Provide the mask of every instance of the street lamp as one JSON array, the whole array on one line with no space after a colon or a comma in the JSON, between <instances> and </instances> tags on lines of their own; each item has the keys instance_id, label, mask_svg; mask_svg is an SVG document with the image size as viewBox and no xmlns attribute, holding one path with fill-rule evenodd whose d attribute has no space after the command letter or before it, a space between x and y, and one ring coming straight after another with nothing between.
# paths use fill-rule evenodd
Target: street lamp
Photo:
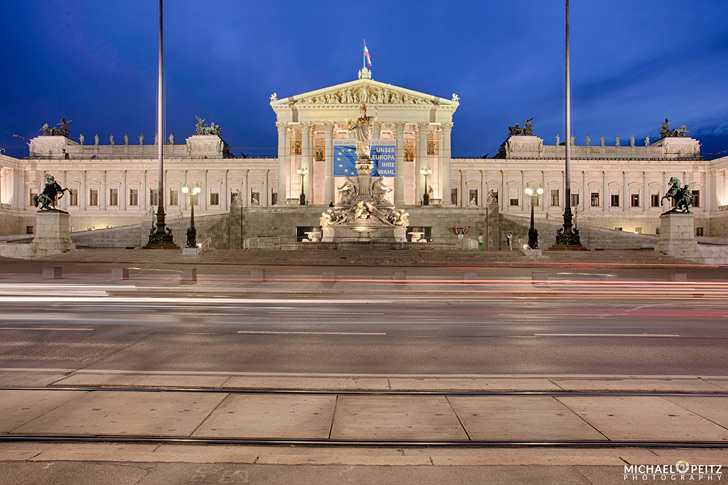
<instances>
[{"instance_id":1,"label":"street lamp","mask_svg":"<svg viewBox=\"0 0 728 485\"><path fill-rule=\"evenodd\" d=\"M191 209L191 217L190 226L187 231L186 247L193 248L197 246L196 239L196 230L194 224L194 208L197 196L201 191L201 186L200 188L198 184L190 188L186 186L182 186L182 192L190 197Z\"/></svg>"},{"instance_id":2,"label":"street lamp","mask_svg":"<svg viewBox=\"0 0 728 485\"><path fill-rule=\"evenodd\" d=\"M539 187L535 190L528 186L525 190L526 195L530 196L531 202L531 213L530 226L528 234L529 239L528 242L528 246L532 249L538 249L538 233L534 225L534 208L535 202L537 197L543 194L544 191L543 188Z\"/></svg>"},{"instance_id":3,"label":"street lamp","mask_svg":"<svg viewBox=\"0 0 728 485\"><path fill-rule=\"evenodd\" d=\"M429 167L425 167L421 169L421 174L425 176L424 184L423 205L425 206L429 205L429 199L428 182L427 184L428 176L432 173L432 169L428 168Z\"/></svg>"},{"instance_id":4,"label":"street lamp","mask_svg":"<svg viewBox=\"0 0 728 485\"><path fill-rule=\"evenodd\" d=\"M299 200L299 204L303 206L304 205L306 205L306 198L304 190L304 176L308 173L308 169L304 167L297 169L297 173L300 174L301 178L301 190Z\"/></svg>"}]
</instances>

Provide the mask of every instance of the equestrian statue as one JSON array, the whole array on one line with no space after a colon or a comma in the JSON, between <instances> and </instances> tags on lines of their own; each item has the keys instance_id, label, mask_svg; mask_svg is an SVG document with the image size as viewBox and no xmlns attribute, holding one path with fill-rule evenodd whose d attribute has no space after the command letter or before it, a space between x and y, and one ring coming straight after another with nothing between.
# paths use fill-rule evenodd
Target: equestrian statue
<instances>
[{"instance_id":1,"label":"equestrian statue","mask_svg":"<svg viewBox=\"0 0 728 485\"><path fill-rule=\"evenodd\" d=\"M662 214L671 214L680 212L690 214L689 208L693 203L692 195L688 184L685 184L681 189L681 181L675 177L671 177L669 181L670 187L666 194L662 197L661 201L665 199L671 199L675 205L672 209Z\"/></svg>"}]
</instances>

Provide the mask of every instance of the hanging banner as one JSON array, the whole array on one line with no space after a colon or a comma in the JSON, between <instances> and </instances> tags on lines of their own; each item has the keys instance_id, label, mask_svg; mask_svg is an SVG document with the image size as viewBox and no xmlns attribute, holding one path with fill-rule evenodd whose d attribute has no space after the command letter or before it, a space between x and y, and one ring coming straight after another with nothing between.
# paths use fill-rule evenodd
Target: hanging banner
<instances>
[{"instance_id":1,"label":"hanging banner","mask_svg":"<svg viewBox=\"0 0 728 485\"><path fill-rule=\"evenodd\" d=\"M396 140L373 140L371 148L370 156L373 166L371 173L372 177L396 177ZM358 159L356 152L354 140L333 140L334 147L333 176L338 177L345 176L356 177L358 174L354 165Z\"/></svg>"}]
</instances>

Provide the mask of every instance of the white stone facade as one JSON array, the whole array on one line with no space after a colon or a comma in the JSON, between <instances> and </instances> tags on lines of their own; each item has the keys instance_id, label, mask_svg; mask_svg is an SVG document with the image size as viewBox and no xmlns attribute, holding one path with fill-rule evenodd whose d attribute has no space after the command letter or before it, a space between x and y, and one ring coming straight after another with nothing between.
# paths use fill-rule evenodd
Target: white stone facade
<instances>
[{"instance_id":1,"label":"white stone facade","mask_svg":"<svg viewBox=\"0 0 728 485\"><path fill-rule=\"evenodd\" d=\"M367 105L367 115L376 115L372 139L396 141L396 176L383 179L397 208L418 205L426 185L421 169L432 169L426 184L433 188L432 205L473 209L474 218L485 207L488 193L497 194L501 214L528 216L530 209L525 187L544 187L534 214L540 219L561 219L564 208L564 146L547 144L537 136L511 136L505 141L497 158L453 159L451 153L452 118L459 105L459 97L442 98L374 81L365 73L358 80L287 98L271 97L270 105L277 115L278 158L233 158L221 138L214 135L192 135L182 144L164 144L164 202L168 220L189 216L190 200L180 191L183 185L199 184L202 189L195 215L229 213L232 195L240 194L243 207L297 207L302 187L309 204L324 208L337 197L336 189L342 182L333 176L333 140L352 138L346 127L346 119L357 119L362 101ZM668 208L661 200L673 175L696 191L695 226L706 236L728 237L728 158L701 160L698 141L685 137L624 143L586 140L571 147L571 192L577 219L599 227L655 234L660 224L659 215ZM0 217L3 234L18 234L33 224L35 211L30 198L42 190L44 173L51 173L62 186L75 191L62 197L58 207L70 213L72 231L134 224L154 210L158 175L157 145L145 142L101 144L87 137L84 144L60 136L41 136L31 140L29 158L22 160L0 155ZM300 168L308 169L301 185Z\"/></svg>"}]
</instances>

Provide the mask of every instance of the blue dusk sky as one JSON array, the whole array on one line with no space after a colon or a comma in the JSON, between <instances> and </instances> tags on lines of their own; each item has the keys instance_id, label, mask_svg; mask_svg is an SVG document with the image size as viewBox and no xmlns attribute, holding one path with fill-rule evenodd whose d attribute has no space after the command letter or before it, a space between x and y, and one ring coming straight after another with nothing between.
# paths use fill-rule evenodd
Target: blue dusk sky
<instances>
[{"instance_id":1,"label":"blue dusk sky","mask_svg":"<svg viewBox=\"0 0 728 485\"><path fill-rule=\"evenodd\" d=\"M507 135L509 126L534 116L534 133L551 145L564 130L564 0L479 1L407 0L358 2L279 0L166 0L165 5L165 56L166 134L173 133L178 144L194 133L195 115L220 125L233 154L276 155L277 132L269 98L274 91L282 98L354 80L362 64L362 39L366 39L373 63L373 79L449 99L456 92L460 98L452 136L453 156L493 156ZM675 129L686 124L692 136L702 141L702 155L728 156L728 0L571 0L572 127L578 145L589 134L594 145L603 134L609 146L618 135L624 145L633 134L641 145L644 137L659 138L660 123L669 117ZM156 0L3 0L0 4L0 43L3 47L0 114L0 147L10 156L27 157L27 144L45 122L55 126L63 116L71 120L71 137L84 133L88 144L97 133L104 145L112 134L119 144L127 133L134 144L141 133L150 144L155 132L157 73L158 13Z\"/></svg>"}]
</instances>

